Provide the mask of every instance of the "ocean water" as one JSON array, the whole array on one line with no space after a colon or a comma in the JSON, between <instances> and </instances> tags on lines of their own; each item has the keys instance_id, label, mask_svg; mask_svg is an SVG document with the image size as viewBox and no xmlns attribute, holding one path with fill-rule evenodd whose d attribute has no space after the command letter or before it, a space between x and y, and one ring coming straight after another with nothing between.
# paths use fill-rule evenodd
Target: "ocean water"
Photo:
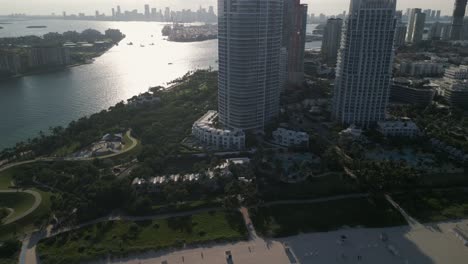
<instances>
[{"instance_id":1,"label":"ocean water","mask_svg":"<svg viewBox=\"0 0 468 264\"><path fill-rule=\"evenodd\" d=\"M60 71L24 77L0 82L0 149L12 146L18 142L35 136L40 130L47 132L49 127L61 125L65 126L71 121L100 111L138 94L145 92L151 86L162 85L183 75L191 70L211 67L217 69L217 40L189 43L177 43L165 41L160 31L165 24L156 22L115 22L93 21L34 20L12 21L12 24L3 24L0 30L0 37L14 37L26 35L42 35L49 32L64 32L70 30L80 31L91 28L103 31L109 28L119 29L126 35L126 39L90 64L74 67ZM315 49L320 47L320 42L307 43L307 49ZM34 29L25 28L31 25L44 25L48 28ZM310 25L308 31L314 30L315 25ZM133 41L133 47L126 44Z\"/></svg>"}]
</instances>

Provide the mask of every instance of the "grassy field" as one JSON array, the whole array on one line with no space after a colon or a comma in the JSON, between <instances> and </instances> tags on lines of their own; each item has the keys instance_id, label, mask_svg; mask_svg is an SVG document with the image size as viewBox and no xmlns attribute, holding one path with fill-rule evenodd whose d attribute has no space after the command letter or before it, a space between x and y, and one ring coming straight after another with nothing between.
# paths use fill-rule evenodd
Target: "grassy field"
<instances>
[{"instance_id":1,"label":"grassy field","mask_svg":"<svg viewBox=\"0 0 468 264\"><path fill-rule=\"evenodd\" d=\"M80 143L76 142L74 142L70 144L62 147L56 150L52 155L52 156L56 156L63 157L71 154L79 149L80 145Z\"/></svg>"},{"instance_id":2,"label":"grassy field","mask_svg":"<svg viewBox=\"0 0 468 264\"><path fill-rule=\"evenodd\" d=\"M393 199L412 216L418 220L424 222L435 222L466 218L468 217L468 192L461 190L446 190L444 191L431 191L396 194L392 195Z\"/></svg>"},{"instance_id":3,"label":"grassy field","mask_svg":"<svg viewBox=\"0 0 468 264\"><path fill-rule=\"evenodd\" d=\"M40 193L42 197L42 201L39 207L35 211L21 219L13 223L6 225L0 225L0 240L20 236L26 233L34 230L37 226L36 225L47 219L50 214L51 206L51 193L36 189L31 189Z\"/></svg>"},{"instance_id":4,"label":"grassy field","mask_svg":"<svg viewBox=\"0 0 468 264\"><path fill-rule=\"evenodd\" d=\"M8 170L1 172L0 173L0 190L8 189L10 187L12 178L14 171L14 169L8 169Z\"/></svg>"},{"instance_id":5,"label":"grassy field","mask_svg":"<svg viewBox=\"0 0 468 264\"><path fill-rule=\"evenodd\" d=\"M206 243L212 241L229 241L246 239L247 233L241 215L237 213L212 212L183 217L149 221L135 222L122 221L101 223L44 240L38 245L38 253L43 264L59 264L63 263L70 264L99 259L108 255L117 256L125 256L129 254L174 247L180 247L186 244Z\"/></svg>"},{"instance_id":6,"label":"grassy field","mask_svg":"<svg viewBox=\"0 0 468 264\"><path fill-rule=\"evenodd\" d=\"M355 227L362 226L373 228L380 227L397 226L406 224L404 218L383 199L375 199L371 201L365 198L350 199L311 204L281 205L260 208L258 211L252 211L251 216L257 231L261 234L270 237L282 237L311 232L321 232L335 230L345 226Z\"/></svg>"},{"instance_id":7,"label":"grassy field","mask_svg":"<svg viewBox=\"0 0 468 264\"><path fill-rule=\"evenodd\" d=\"M14 213L8 218L15 217L22 214L32 207L35 201L35 200L34 196L28 193L0 193L0 207L4 207L14 209Z\"/></svg>"}]
</instances>

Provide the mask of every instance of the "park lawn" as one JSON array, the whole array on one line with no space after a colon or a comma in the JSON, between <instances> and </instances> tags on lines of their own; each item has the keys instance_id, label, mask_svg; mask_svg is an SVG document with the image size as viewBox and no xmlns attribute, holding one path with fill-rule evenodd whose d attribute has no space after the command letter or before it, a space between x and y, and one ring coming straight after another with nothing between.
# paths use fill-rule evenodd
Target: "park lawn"
<instances>
[{"instance_id":1,"label":"park lawn","mask_svg":"<svg viewBox=\"0 0 468 264\"><path fill-rule=\"evenodd\" d=\"M268 237L283 237L296 235L301 233L322 232L337 230L343 227L355 227L362 226L372 228L405 225L406 223L403 217L383 198L375 198L371 200L367 198L351 198L340 200L309 204L276 205L265 207L261 207L257 210L251 210L251 217L257 231L261 234Z\"/></svg>"},{"instance_id":2,"label":"park lawn","mask_svg":"<svg viewBox=\"0 0 468 264\"><path fill-rule=\"evenodd\" d=\"M22 214L32 207L35 201L35 200L34 196L28 193L0 193L0 207L4 207L13 209L14 213L7 218L12 218Z\"/></svg>"},{"instance_id":3,"label":"park lawn","mask_svg":"<svg viewBox=\"0 0 468 264\"><path fill-rule=\"evenodd\" d=\"M39 224L43 224L49 217L51 213L51 199L52 193L43 191L38 189L31 189L41 194L42 201L38 208L30 214L19 220L14 222L7 225L0 225L0 240L12 238L16 237L20 237L25 234L29 233L37 229Z\"/></svg>"},{"instance_id":4,"label":"park lawn","mask_svg":"<svg viewBox=\"0 0 468 264\"><path fill-rule=\"evenodd\" d=\"M52 155L53 156L63 157L71 154L79 150L80 146L81 146L79 142L73 142L60 148L55 151Z\"/></svg>"},{"instance_id":5,"label":"park lawn","mask_svg":"<svg viewBox=\"0 0 468 264\"><path fill-rule=\"evenodd\" d=\"M186 244L195 244L216 241L234 241L247 239L247 232L240 213L216 211L214 212L197 214L192 216L135 222L123 221L107 222L94 225L46 239L40 242L38 246L38 253L42 264L71 264L94 260L111 255L116 257L153 250L158 250L167 248L180 247Z\"/></svg>"},{"instance_id":6,"label":"park lawn","mask_svg":"<svg viewBox=\"0 0 468 264\"><path fill-rule=\"evenodd\" d=\"M14 172L15 169L14 168L10 168L10 169L0 172L0 190L4 190L9 188L11 184L12 179Z\"/></svg>"},{"instance_id":7,"label":"park lawn","mask_svg":"<svg viewBox=\"0 0 468 264\"><path fill-rule=\"evenodd\" d=\"M400 206L406 210L408 214L420 221L425 222L436 222L467 218L468 218L468 191L453 189L455 190L437 190L418 192L395 194L391 196Z\"/></svg>"}]
</instances>

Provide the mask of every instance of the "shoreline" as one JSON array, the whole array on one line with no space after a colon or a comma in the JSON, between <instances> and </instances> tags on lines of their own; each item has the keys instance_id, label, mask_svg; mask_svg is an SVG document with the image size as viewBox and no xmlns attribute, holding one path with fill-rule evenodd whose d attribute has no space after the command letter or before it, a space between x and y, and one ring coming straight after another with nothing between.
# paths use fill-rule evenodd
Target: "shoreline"
<instances>
[{"instance_id":1,"label":"shoreline","mask_svg":"<svg viewBox=\"0 0 468 264\"><path fill-rule=\"evenodd\" d=\"M100 57L106 53L116 45L115 43L114 45L107 50L103 52L98 53L89 60L91 61L86 61L78 63L76 63L64 66L60 66L42 69L36 70L29 72L11 76L9 77L4 78L0 78L0 82L23 78L24 77L38 75L50 73L64 71L64 70L80 66L93 64L95 61L95 59Z\"/></svg>"}]
</instances>

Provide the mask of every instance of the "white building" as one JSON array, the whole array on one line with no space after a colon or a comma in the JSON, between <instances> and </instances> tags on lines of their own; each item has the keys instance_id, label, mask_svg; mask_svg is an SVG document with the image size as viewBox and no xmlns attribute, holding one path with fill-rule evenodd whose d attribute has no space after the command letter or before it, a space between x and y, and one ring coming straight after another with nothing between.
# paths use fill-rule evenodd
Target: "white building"
<instances>
[{"instance_id":1,"label":"white building","mask_svg":"<svg viewBox=\"0 0 468 264\"><path fill-rule=\"evenodd\" d=\"M400 137L416 137L420 135L420 131L418 127L415 123L408 119L401 119L403 120L392 121L388 121L378 122L378 131L380 131L383 135L393 137L397 136Z\"/></svg>"},{"instance_id":2,"label":"white building","mask_svg":"<svg viewBox=\"0 0 468 264\"><path fill-rule=\"evenodd\" d=\"M273 132L273 142L279 145L288 147L297 146L305 146L307 147L309 143L309 136L307 133L303 132L299 132L282 128L278 128L277 130Z\"/></svg>"},{"instance_id":3,"label":"white building","mask_svg":"<svg viewBox=\"0 0 468 264\"><path fill-rule=\"evenodd\" d=\"M241 150L245 148L245 134L242 130L236 129L231 130L225 129L217 128L218 113L215 111L208 111L205 115L195 122L192 128L192 134L200 143L218 150Z\"/></svg>"},{"instance_id":4,"label":"white building","mask_svg":"<svg viewBox=\"0 0 468 264\"><path fill-rule=\"evenodd\" d=\"M398 64L398 69L400 73L412 76L429 76L440 75L444 73L444 69L443 64L433 62L429 61L401 61L399 65Z\"/></svg>"},{"instance_id":5,"label":"white building","mask_svg":"<svg viewBox=\"0 0 468 264\"><path fill-rule=\"evenodd\" d=\"M464 65L457 67L452 67L448 68L445 72L445 78L460 80L463 80L468 79L468 66Z\"/></svg>"},{"instance_id":6,"label":"white building","mask_svg":"<svg viewBox=\"0 0 468 264\"><path fill-rule=\"evenodd\" d=\"M396 0L352 0L349 15L345 21L339 54L334 92L332 115L337 122L344 124L355 124L363 127L367 127L379 121L385 120L386 108L389 98L390 86L392 75L392 68L394 57L394 38L397 21L396 16Z\"/></svg>"}]
</instances>

